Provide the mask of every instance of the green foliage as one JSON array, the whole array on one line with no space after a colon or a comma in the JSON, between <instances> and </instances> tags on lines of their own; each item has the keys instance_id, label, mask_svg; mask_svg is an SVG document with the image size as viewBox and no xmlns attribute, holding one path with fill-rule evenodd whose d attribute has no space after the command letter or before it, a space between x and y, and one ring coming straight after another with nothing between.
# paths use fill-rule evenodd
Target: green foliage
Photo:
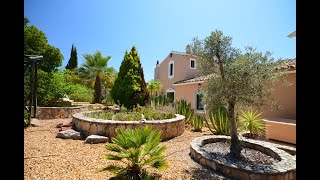
<instances>
[{"instance_id":1,"label":"green foliage","mask_svg":"<svg viewBox=\"0 0 320 180\"><path fill-rule=\"evenodd\" d=\"M250 136L252 137L256 134L261 136L262 135L264 136L266 132L266 124L263 118L260 115L262 114L252 110L248 110L246 111L242 111L242 115L239 116L239 119L242 125L240 129L243 131L248 131L250 132Z\"/></svg>"},{"instance_id":2,"label":"green foliage","mask_svg":"<svg viewBox=\"0 0 320 180\"><path fill-rule=\"evenodd\" d=\"M144 106L148 102L149 98L149 94L146 89L146 84L144 80L143 70L140 63L140 58L137 51L135 46L133 46L130 52L125 52L124 58L121 64L117 79L115 81L110 93L115 102L120 102L119 106L123 105L129 109L133 109L134 106L138 104Z\"/></svg>"},{"instance_id":3,"label":"green foliage","mask_svg":"<svg viewBox=\"0 0 320 180\"><path fill-rule=\"evenodd\" d=\"M111 165L101 170L107 170L113 173L117 174L122 177L130 177L126 179L140 180L145 172L147 167L155 168L160 170L166 168L168 164L163 153L164 153L167 148L164 146L159 146L160 142L161 131L153 131L151 127L146 126L141 128L125 130L121 129L117 129L116 132L117 135L111 139L113 143L106 143L105 148L114 153L109 153L104 156L108 159L121 162L122 166L115 165Z\"/></svg>"},{"instance_id":4,"label":"green foliage","mask_svg":"<svg viewBox=\"0 0 320 180\"><path fill-rule=\"evenodd\" d=\"M212 112L214 112L221 106L226 106L228 110L228 117L231 127L231 135L232 141L230 148L231 156L239 159L241 150L240 142L238 138L237 131L235 124L234 111L236 105L241 106L259 107L268 104L273 100L270 95L273 90L273 86L278 79L283 76L283 72L275 71L280 62L273 62L270 52L262 53L257 51L251 47L245 47L245 53L243 53L238 49L232 46L232 38L224 35L222 31L216 30L203 40L194 39L192 43L187 46L186 50L197 55L197 76L205 75L209 77L207 86L204 97L207 109Z\"/></svg>"},{"instance_id":5,"label":"green foliage","mask_svg":"<svg viewBox=\"0 0 320 180\"><path fill-rule=\"evenodd\" d=\"M168 98L164 95L157 95L159 96L155 96L151 97L151 102L150 100L151 107L155 108L163 106L165 106L169 105L169 103Z\"/></svg>"},{"instance_id":6,"label":"green foliage","mask_svg":"<svg viewBox=\"0 0 320 180\"><path fill-rule=\"evenodd\" d=\"M113 120L124 121L141 121L142 117L142 114L139 112L119 112L121 113L116 113L113 118Z\"/></svg>"},{"instance_id":7,"label":"green foliage","mask_svg":"<svg viewBox=\"0 0 320 180\"><path fill-rule=\"evenodd\" d=\"M146 120L157 120L170 119L175 117L174 109L166 108L166 111L159 112L161 111L152 108L140 107L139 106L132 111L128 111L123 105L119 113L114 114L110 111L107 111L91 112L84 115L90 117L95 118L99 118L109 120L128 121L141 121L143 115Z\"/></svg>"},{"instance_id":8,"label":"green foliage","mask_svg":"<svg viewBox=\"0 0 320 180\"><path fill-rule=\"evenodd\" d=\"M72 46L70 58L68 62L68 63L65 68L68 69L73 69L77 68L78 64L77 52L76 47L75 48L73 43Z\"/></svg>"},{"instance_id":9,"label":"green foliage","mask_svg":"<svg viewBox=\"0 0 320 180\"><path fill-rule=\"evenodd\" d=\"M170 119L175 117L175 112L171 110L163 112L160 113L159 110L153 109L154 108L149 108L141 107L139 111L139 112L143 114L145 119L148 120L157 120Z\"/></svg>"},{"instance_id":10,"label":"green foliage","mask_svg":"<svg viewBox=\"0 0 320 180\"><path fill-rule=\"evenodd\" d=\"M162 85L160 80L153 80L153 79L149 81L147 87L147 88L150 93L151 99L155 93L156 94L157 94L161 92L162 90Z\"/></svg>"},{"instance_id":11,"label":"green foliage","mask_svg":"<svg viewBox=\"0 0 320 180\"><path fill-rule=\"evenodd\" d=\"M190 121L194 113L194 109L191 108L191 103L187 103L187 101L183 99L176 101L175 105L176 113L185 116L185 123L187 124L191 123Z\"/></svg>"},{"instance_id":12,"label":"green foliage","mask_svg":"<svg viewBox=\"0 0 320 180\"><path fill-rule=\"evenodd\" d=\"M41 106L51 106L60 99L63 98L66 93L65 85L64 80L63 73L60 71L56 72L48 73L42 70L38 70L38 80L37 97L38 105Z\"/></svg>"},{"instance_id":13,"label":"green foliage","mask_svg":"<svg viewBox=\"0 0 320 180\"><path fill-rule=\"evenodd\" d=\"M199 131L201 132L203 127L203 123L205 120L205 119L204 115L196 114L194 115L193 115L192 119L192 123L191 123L193 128L191 129L194 131L199 132Z\"/></svg>"},{"instance_id":14,"label":"green foliage","mask_svg":"<svg viewBox=\"0 0 320 180\"><path fill-rule=\"evenodd\" d=\"M84 117L85 116L98 119L111 120L113 119L114 112L110 111L97 111L99 112L94 112L84 113Z\"/></svg>"},{"instance_id":15,"label":"green foliage","mask_svg":"<svg viewBox=\"0 0 320 180\"><path fill-rule=\"evenodd\" d=\"M77 84L73 84L69 83L65 86L66 92L66 93L70 99L75 101L76 102L91 102L93 99L93 95L94 91L91 89L83 85Z\"/></svg>"},{"instance_id":16,"label":"green foliage","mask_svg":"<svg viewBox=\"0 0 320 180\"><path fill-rule=\"evenodd\" d=\"M95 79L94 92L94 103L101 103L102 98L101 89L102 91L101 86L100 77L98 74Z\"/></svg>"},{"instance_id":17,"label":"green foliage","mask_svg":"<svg viewBox=\"0 0 320 180\"><path fill-rule=\"evenodd\" d=\"M210 112L209 115L210 124L209 124L207 119L205 119L207 126L213 134L222 135L230 135L230 123L228 119L228 114L226 107L222 106L218 108L218 110L214 113Z\"/></svg>"},{"instance_id":18,"label":"green foliage","mask_svg":"<svg viewBox=\"0 0 320 180\"><path fill-rule=\"evenodd\" d=\"M43 32L33 25L30 26L28 25L29 21L26 17L24 20L24 54L29 55L42 55L43 59L39 64L38 68L44 70L42 71L49 72L56 71L58 67L62 65L62 62L63 56L58 48L54 48L56 47L50 45L44 32Z\"/></svg>"}]
</instances>

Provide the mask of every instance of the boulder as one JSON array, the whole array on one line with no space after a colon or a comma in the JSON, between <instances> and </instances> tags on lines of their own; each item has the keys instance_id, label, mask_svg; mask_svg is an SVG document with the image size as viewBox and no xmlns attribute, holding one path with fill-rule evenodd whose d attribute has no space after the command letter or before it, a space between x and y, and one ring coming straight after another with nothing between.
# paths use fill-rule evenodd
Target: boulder
<instances>
[{"instance_id":1,"label":"boulder","mask_svg":"<svg viewBox=\"0 0 320 180\"><path fill-rule=\"evenodd\" d=\"M109 138L104 136L95 135L91 135L87 137L84 143L94 144L101 143L105 143L109 141Z\"/></svg>"},{"instance_id":2,"label":"boulder","mask_svg":"<svg viewBox=\"0 0 320 180\"><path fill-rule=\"evenodd\" d=\"M69 139L77 140L81 139L81 135L80 132L78 132L72 129L67 130L58 132L57 136L56 137L56 138Z\"/></svg>"}]
</instances>

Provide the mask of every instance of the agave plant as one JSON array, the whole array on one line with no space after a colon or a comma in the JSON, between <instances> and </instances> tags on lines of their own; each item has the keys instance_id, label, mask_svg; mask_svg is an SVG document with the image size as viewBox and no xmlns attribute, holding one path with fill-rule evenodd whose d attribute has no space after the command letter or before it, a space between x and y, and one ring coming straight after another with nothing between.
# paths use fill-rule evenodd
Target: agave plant
<instances>
[{"instance_id":1,"label":"agave plant","mask_svg":"<svg viewBox=\"0 0 320 180\"><path fill-rule=\"evenodd\" d=\"M111 172L117 174L118 179L129 179L138 180L143 179L146 173L145 167L152 167L160 170L168 166L168 164L163 154L166 149L166 146L159 146L161 131L153 131L150 126L146 126L140 128L127 130L119 129L116 130L117 136L112 138L112 143L106 143L105 148L115 153L107 154L105 157L110 160L114 160L122 162L123 166L110 165L103 169Z\"/></svg>"},{"instance_id":2,"label":"agave plant","mask_svg":"<svg viewBox=\"0 0 320 180\"><path fill-rule=\"evenodd\" d=\"M218 109L214 115L211 111L209 114L210 125L206 118L204 119L206 124L210 131L214 134L226 135L230 135L231 131L230 128L230 123L229 121L226 107L222 106L218 108ZM239 125L239 122L236 118L236 126L238 129Z\"/></svg>"},{"instance_id":3,"label":"agave plant","mask_svg":"<svg viewBox=\"0 0 320 180\"><path fill-rule=\"evenodd\" d=\"M266 132L266 124L264 120L261 116L261 113L256 112L258 111L246 110L248 111L242 111L242 113L239 117L240 123L241 121L241 126L240 130L243 131L249 131L249 137L255 137L255 135L259 135L259 136L263 135L264 136Z\"/></svg>"},{"instance_id":4,"label":"agave plant","mask_svg":"<svg viewBox=\"0 0 320 180\"><path fill-rule=\"evenodd\" d=\"M185 117L185 123L187 124L191 123L192 125L192 122L190 121L194 113L194 109L191 108L191 103L187 103L187 101L183 99L182 99L178 101L177 100L175 105L176 113L186 116Z\"/></svg>"},{"instance_id":5,"label":"agave plant","mask_svg":"<svg viewBox=\"0 0 320 180\"><path fill-rule=\"evenodd\" d=\"M203 115L195 114L192 119L192 124L193 128L191 129L194 131L198 131L196 132L202 131L203 125L204 117Z\"/></svg>"}]
</instances>

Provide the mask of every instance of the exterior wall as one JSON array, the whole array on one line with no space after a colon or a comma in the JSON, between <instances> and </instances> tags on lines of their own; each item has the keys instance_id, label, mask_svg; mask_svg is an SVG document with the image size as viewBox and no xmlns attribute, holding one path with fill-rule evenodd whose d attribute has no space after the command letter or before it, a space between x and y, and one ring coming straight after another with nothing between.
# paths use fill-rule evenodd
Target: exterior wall
<instances>
[{"instance_id":1,"label":"exterior wall","mask_svg":"<svg viewBox=\"0 0 320 180\"><path fill-rule=\"evenodd\" d=\"M162 93L166 94L166 92L169 88L173 88L174 90L173 84L178 81L193 78L195 77L196 69L191 69L190 66L190 55L183 54L179 54L172 52L172 57L170 57L170 53L160 64L159 71L159 79L160 79L163 86ZM169 64L170 60L174 62L174 76L171 80L168 75L169 68ZM175 95L176 97L176 92Z\"/></svg>"},{"instance_id":2,"label":"exterior wall","mask_svg":"<svg viewBox=\"0 0 320 180\"><path fill-rule=\"evenodd\" d=\"M282 122L272 121L265 120L267 127L266 135L266 139L272 139L289 143L296 144L296 124L292 123L286 123Z\"/></svg>"},{"instance_id":3,"label":"exterior wall","mask_svg":"<svg viewBox=\"0 0 320 180\"><path fill-rule=\"evenodd\" d=\"M160 64L157 64L155 69L154 72L154 80L160 80Z\"/></svg>"},{"instance_id":4,"label":"exterior wall","mask_svg":"<svg viewBox=\"0 0 320 180\"><path fill-rule=\"evenodd\" d=\"M198 84L201 84L201 88L202 86L206 86L208 84L205 82L203 83L197 83L182 85L175 85L175 96L177 100L184 99L188 102L190 102L192 108L196 109L195 97L196 93L197 92L199 88L198 89Z\"/></svg>"},{"instance_id":5,"label":"exterior wall","mask_svg":"<svg viewBox=\"0 0 320 180\"><path fill-rule=\"evenodd\" d=\"M275 85L275 89L272 95L272 96L282 107L281 109L277 110L272 110L270 106L263 107L261 110L263 112L262 116L266 118L277 118L292 119L296 120L296 73L294 72L295 73L288 74L287 78L286 76L288 82L292 84L293 85L287 86L282 85L282 82L280 82Z\"/></svg>"}]
</instances>

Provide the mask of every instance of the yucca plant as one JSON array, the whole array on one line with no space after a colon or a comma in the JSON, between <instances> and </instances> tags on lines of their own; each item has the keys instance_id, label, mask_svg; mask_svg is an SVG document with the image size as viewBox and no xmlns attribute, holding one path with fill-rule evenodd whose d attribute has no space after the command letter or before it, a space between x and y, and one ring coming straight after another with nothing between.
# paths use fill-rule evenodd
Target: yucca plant
<instances>
[{"instance_id":1,"label":"yucca plant","mask_svg":"<svg viewBox=\"0 0 320 180\"><path fill-rule=\"evenodd\" d=\"M144 179L146 172L145 166L152 167L160 170L168 166L168 164L163 154L167 148L164 146L159 146L161 131L153 131L150 126L146 126L140 128L127 130L119 129L116 130L117 136L112 138L112 143L106 143L105 148L115 153L107 154L105 157L110 160L114 160L122 162L123 166L110 165L104 169L116 174L119 179L128 179L137 180Z\"/></svg>"},{"instance_id":2,"label":"yucca plant","mask_svg":"<svg viewBox=\"0 0 320 180\"><path fill-rule=\"evenodd\" d=\"M250 110L246 110L248 111L242 111L242 113L239 117L240 123L241 121L241 126L240 130L243 131L249 131L249 133L248 137L253 138L253 137L262 136L260 135L264 136L266 132L266 124L264 120L261 116L261 113L259 113L256 111Z\"/></svg>"},{"instance_id":3,"label":"yucca plant","mask_svg":"<svg viewBox=\"0 0 320 180\"><path fill-rule=\"evenodd\" d=\"M195 114L194 116L193 114L192 122L192 126L193 126L192 130L198 132L200 131L201 133L203 126L204 117L203 115Z\"/></svg>"},{"instance_id":4,"label":"yucca plant","mask_svg":"<svg viewBox=\"0 0 320 180\"><path fill-rule=\"evenodd\" d=\"M230 130L230 123L229 121L226 107L222 106L218 108L218 110L214 113L210 112L209 115L210 125L206 118L204 119L206 124L209 129L213 134L224 135L230 135L231 131ZM237 119L235 119L236 121L236 125L237 129L239 127L239 123Z\"/></svg>"}]
</instances>

